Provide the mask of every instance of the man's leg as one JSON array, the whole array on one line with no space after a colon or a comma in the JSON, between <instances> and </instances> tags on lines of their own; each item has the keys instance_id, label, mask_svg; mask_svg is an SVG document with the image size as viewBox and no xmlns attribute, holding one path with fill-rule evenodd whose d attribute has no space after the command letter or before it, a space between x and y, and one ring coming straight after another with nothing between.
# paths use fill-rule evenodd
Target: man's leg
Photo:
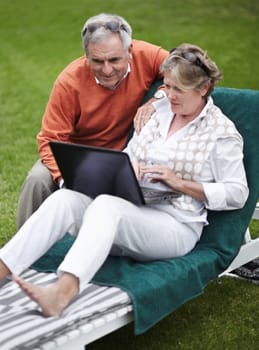
<instances>
[{"instance_id":1,"label":"man's leg","mask_svg":"<svg viewBox=\"0 0 259 350\"><path fill-rule=\"evenodd\" d=\"M17 213L17 229L19 229L24 223L39 207L44 200L53 192L58 189L57 183L56 185L53 180L50 172L46 166L39 159L34 165L28 174L25 180L19 197Z\"/></svg>"}]
</instances>

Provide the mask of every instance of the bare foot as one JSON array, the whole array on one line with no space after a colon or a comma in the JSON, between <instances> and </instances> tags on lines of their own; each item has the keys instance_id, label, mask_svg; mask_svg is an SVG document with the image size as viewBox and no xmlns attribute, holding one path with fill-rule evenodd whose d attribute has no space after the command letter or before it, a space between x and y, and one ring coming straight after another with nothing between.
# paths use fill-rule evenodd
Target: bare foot
<instances>
[{"instance_id":1,"label":"bare foot","mask_svg":"<svg viewBox=\"0 0 259 350\"><path fill-rule=\"evenodd\" d=\"M9 269L1 259L0 261L0 280L2 280L6 278L10 273L10 270Z\"/></svg>"},{"instance_id":2,"label":"bare foot","mask_svg":"<svg viewBox=\"0 0 259 350\"><path fill-rule=\"evenodd\" d=\"M44 287L32 284L26 281L20 277L13 275L13 279L26 294L41 307L43 315L48 317L51 316L60 316L65 308L69 303L72 299L75 294L71 289L69 295L63 292L62 288L60 288L59 281L47 287Z\"/></svg>"}]
</instances>

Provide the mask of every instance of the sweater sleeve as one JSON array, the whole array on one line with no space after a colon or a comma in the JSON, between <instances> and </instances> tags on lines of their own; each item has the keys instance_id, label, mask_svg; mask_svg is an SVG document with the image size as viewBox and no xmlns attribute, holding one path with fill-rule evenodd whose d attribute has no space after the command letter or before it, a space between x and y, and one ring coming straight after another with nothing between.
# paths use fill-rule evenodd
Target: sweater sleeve
<instances>
[{"instance_id":1,"label":"sweater sleeve","mask_svg":"<svg viewBox=\"0 0 259 350\"><path fill-rule=\"evenodd\" d=\"M74 90L68 79L66 84L64 79L59 78L56 81L53 87L42 121L42 126L40 131L37 136L38 144L38 150L42 161L48 168L51 171L54 181L58 181L61 176L60 172L53 156L49 146L49 141L52 140L68 142L69 140L69 135L72 133L75 123L76 116L81 112L76 109L79 104L77 101L77 93L75 89Z\"/></svg>"}]
</instances>

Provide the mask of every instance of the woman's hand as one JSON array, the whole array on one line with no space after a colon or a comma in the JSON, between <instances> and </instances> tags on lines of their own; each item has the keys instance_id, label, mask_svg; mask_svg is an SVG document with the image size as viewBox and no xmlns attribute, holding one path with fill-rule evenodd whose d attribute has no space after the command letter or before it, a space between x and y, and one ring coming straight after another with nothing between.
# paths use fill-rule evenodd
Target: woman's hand
<instances>
[{"instance_id":1,"label":"woman's hand","mask_svg":"<svg viewBox=\"0 0 259 350\"><path fill-rule=\"evenodd\" d=\"M173 170L171 170L168 166L155 164L154 165L148 166L140 165L139 172L141 175L147 174L151 182L156 182L160 181L162 182L174 190L174 191L188 195L198 200L205 202L207 200L204 192L202 184L194 181L189 180L185 180L177 176Z\"/></svg>"},{"instance_id":2,"label":"woman's hand","mask_svg":"<svg viewBox=\"0 0 259 350\"><path fill-rule=\"evenodd\" d=\"M133 162L132 165L137 179L139 182L142 178L143 174L142 174L140 169L141 165L139 162Z\"/></svg>"},{"instance_id":3,"label":"woman's hand","mask_svg":"<svg viewBox=\"0 0 259 350\"><path fill-rule=\"evenodd\" d=\"M147 174L151 182L156 182L160 181L164 183L173 189L176 190L176 188L180 187L180 185L181 179L168 167L167 166L154 164L154 165L149 166L141 165L139 171L142 175Z\"/></svg>"}]
</instances>

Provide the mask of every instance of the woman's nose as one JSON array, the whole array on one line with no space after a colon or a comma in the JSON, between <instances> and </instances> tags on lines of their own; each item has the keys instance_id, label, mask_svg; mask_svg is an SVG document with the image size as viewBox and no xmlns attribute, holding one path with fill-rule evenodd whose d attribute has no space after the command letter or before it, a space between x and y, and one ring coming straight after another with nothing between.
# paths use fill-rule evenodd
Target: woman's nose
<instances>
[{"instance_id":1,"label":"woman's nose","mask_svg":"<svg viewBox=\"0 0 259 350\"><path fill-rule=\"evenodd\" d=\"M175 94L173 89L168 89L167 92L167 96L169 100L175 99Z\"/></svg>"}]
</instances>

